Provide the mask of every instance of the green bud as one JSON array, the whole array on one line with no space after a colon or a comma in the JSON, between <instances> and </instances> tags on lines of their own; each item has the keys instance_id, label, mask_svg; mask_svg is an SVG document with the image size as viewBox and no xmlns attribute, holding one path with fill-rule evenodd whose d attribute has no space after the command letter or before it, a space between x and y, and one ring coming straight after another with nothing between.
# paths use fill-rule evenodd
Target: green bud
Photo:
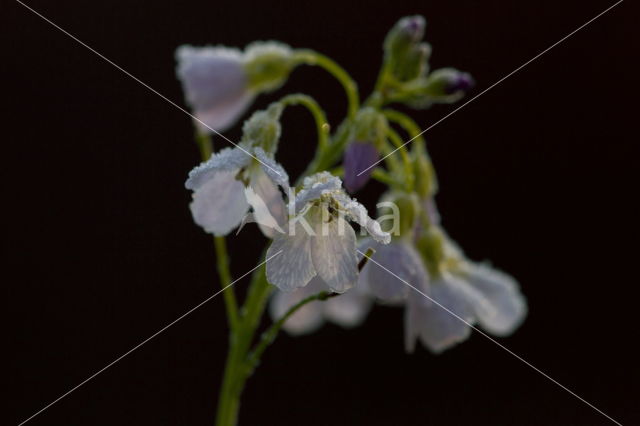
<instances>
[{"instance_id":1,"label":"green bud","mask_svg":"<svg viewBox=\"0 0 640 426\"><path fill-rule=\"evenodd\" d=\"M282 86L288 77L294 65L292 49L287 45L277 42L271 41L269 42L255 42L247 46L245 53L244 66L248 76L249 88L257 92L273 91Z\"/></svg>"},{"instance_id":2,"label":"green bud","mask_svg":"<svg viewBox=\"0 0 640 426\"><path fill-rule=\"evenodd\" d=\"M401 81L409 81L414 80L427 74L428 70L428 62L431 52L431 46L427 43L420 43L410 47L403 59L402 64L403 65L396 70L396 78Z\"/></svg>"},{"instance_id":3,"label":"green bud","mask_svg":"<svg viewBox=\"0 0 640 426\"><path fill-rule=\"evenodd\" d=\"M457 100L464 95L464 93L472 88L475 83L470 74L459 71L453 68L442 68L432 72L427 78L423 93L439 102L452 102Z\"/></svg>"},{"instance_id":4,"label":"green bud","mask_svg":"<svg viewBox=\"0 0 640 426\"><path fill-rule=\"evenodd\" d=\"M380 152L388 127L388 123L384 115L374 108L367 107L360 110L357 114L352 127L349 140L356 141L366 141L373 144Z\"/></svg>"},{"instance_id":5,"label":"green bud","mask_svg":"<svg viewBox=\"0 0 640 426\"><path fill-rule=\"evenodd\" d=\"M440 272L440 268L446 257L445 236L443 232L437 227L433 226L426 229L423 229L416 239L416 246L426 265L430 276L437 277Z\"/></svg>"},{"instance_id":6,"label":"green bud","mask_svg":"<svg viewBox=\"0 0 640 426\"><path fill-rule=\"evenodd\" d=\"M423 200L433 196L437 190L437 184L436 175L431 161L428 155L423 148L421 143L416 143L413 154L413 158L415 174L415 188L418 194Z\"/></svg>"},{"instance_id":7,"label":"green bud","mask_svg":"<svg viewBox=\"0 0 640 426\"><path fill-rule=\"evenodd\" d=\"M250 118L246 120L243 126L243 135L241 140L241 144L249 146L260 146L266 152L271 153L275 152L281 133L280 117L284 107L279 103L273 103L267 109L255 112Z\"/></svg>"},{"instance_id":8,"label":"green bud","mask_svg":"<svg viewBox=\"0 0 640 426\"><path fill-rule=\"evenodd\" d=\"M412 46L420 41L424 35L424 31L426 24L424 17L418 15L401 18L389 32L386 37L384 43L384 47L385 53L391 57L395 57L402 56Z\"/></svg>"},{"instance_id":9,"label":"green bud","mask_svg":"<svg viewBox=\"0 0 640 426\"><path fill-rule=\"evenodd\" d=\"M391 218L392 216L395 222L394 227L393 234L406 238L412 238L413 236L419 212L419 200L416 194L407 192L394 190L389 192L382 197L379 204L379 217Z\"/></svg>"}]
</instances>

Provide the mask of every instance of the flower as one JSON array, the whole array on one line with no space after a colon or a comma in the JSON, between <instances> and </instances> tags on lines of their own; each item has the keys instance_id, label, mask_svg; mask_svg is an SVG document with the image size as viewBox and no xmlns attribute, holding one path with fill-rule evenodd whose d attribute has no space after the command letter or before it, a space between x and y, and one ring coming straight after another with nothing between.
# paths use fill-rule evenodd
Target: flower
<instances>
[{"instance_id":1,"label":"flower","mask_svg":"<svg viewBox=\"0 0 640 426\"><path fill-rule=\"evenodd\" d=\"M373 144L366 142L354 141L348 145L345 150L343 163L344 167L344 184L349 193L354 193L363 187L368 181L373 171L372 165L378 161L379 156L377 150Z\"/></svg>"},{"instance_id":2,"label":"flower","mask_svg":"<svg viewBox=\"0 0 640 426\"><path fill-rule=\"evenodd\" d=\"M373 299L363 287L359 285L339 296L331 298L321 302L308 303L300 308L284 323L283 327L290 335L299 335L312 333L322 326L325 321L330 321L346 328L350 328L360 325L365 319L373 304ZM292 307L304 299L320 292L328 290L328 286L320 277L316 276L304 288L299 288L292 292L284 292L277 289L270 302L270 313L274 321L278 320Z\"/></svg>"},{"instance_id":3,"label":"flower","mask_svg":"<svg viewBox=\"0 0 640 426\"><path fill-rule=\"evenodd\" d=\"M389 303L403 303L413 290L398 279L400 278L423 292L429 292L428 274L420 255L408 239L394 239L389 245L382 245L367 237L359 243L359 251L363 253L370 248L375 251L370 257L371 261L367 262L361 272L358 285L368 288L371 293L380 300Z\"/></svg>"},{"instance_id":4,"label":"flower","mask_svg":"<svg viewBox=\"0 0 640 426\"><path fill-rule=\"evenodd\" d=\"M372 248L376 250L361 272L358 285L363 285L382 302L405 303L405 348L410 353L415 349L415 342L419 340L434 353L439 353L464 340L469 336L472 326L478 324L489 333L498 336L510 335L521 323L527 314L527 305L516 281L510 276L483 263L475 263L466 259L461 251L436 224L427 229L418 228L421 235L414 238L399 238L384 247L367 238L360 245L360 252Z\"/></svg>"},{"instance_id":5,"label":"flower","mask_svg":"<svg viewBox=\"0 0 640 426\"><path fill-rule=\"evenodd\" d=\"M191 107L196 118L195 122L201 132L210 133L212 128L216 131L224 131L231 127L246 110L255 98L255 94L248 89L248 78L243 65L244 61L243 54L239 49L220 47L195 47L187 45L182 45L176 51L176 58L178 62L177 74L182 83L186 101Z\"/></svg>"},{"instance_id":6,"label":"flower","mask_svg":"<svg viewBox=\"0 0 640 426\"><path fill-rule=\"evenodd\" d=\"M257 94L274 90L282 85L293 66L291 49L282 43L272 42L256 42L249 45L244 52L238 49L221 46L196 47L188 45L179 46L176 51L177 68L176 72L182 84L186 99L196 118L195 122L199 130L204 133L219 132L224 131L234 125L252 103Z\"/></svg>"},{"instance_id":7,"label":"flower","mask_svg":"<svg viewBox=\"0 0 640 426\"><path fill-rule=\"evenodd\" d=\"M526 300L521 293L517 282L510 276L483 263L475 263L464 261L451 271L444 272L430 282L430 300L416 292L409 298L405 312L405 345L407 351L412 352L418 339L434 353L439 353L468 338L471 331L470 325L478 324L488 333L498 336L508 336L523 322L527 312Z\"/></svg>"},{"instance_id":8,"label":"flower","mask_svg":"<svg viewBox=\"0 0 640 426\"><path fill-rule=\"evenodd\" d=\"M387 244L390 240L390 235L382 231L379 224L368 216L364 206L347 196L341 186L341 180L327 172L322 172L305 178L302 188L289 203L289 217L286 225L288 232L276 233L266 255L270 260L266 265L267 280L281 290L289 292L306 285L316 276L320 277L333 292L342 293L354 286L358 279L355 231L344 218L357 222L376 240Z\"/></svg>"},{"instance_id":9,"label":"flower","mask_svg":"<svg viewBox=\"0 0 640 426\"><path fill-rule=\"evenodd\" d=\"M209 160L194 168L190 173L185 185L187 189L193 190L193 200L190 206L194 221L206 231L217 236L227 235L242 222L250 207L248 196L254 201L256 194L276 221L283 221L285 217L285 206L278 188L289 189L288 175L278 163L260 147L245 145L246 147L226 148L211 156ZM269 237L273 235L273 228L259 223L262 231Z\"/></svg>"}]
</instances>

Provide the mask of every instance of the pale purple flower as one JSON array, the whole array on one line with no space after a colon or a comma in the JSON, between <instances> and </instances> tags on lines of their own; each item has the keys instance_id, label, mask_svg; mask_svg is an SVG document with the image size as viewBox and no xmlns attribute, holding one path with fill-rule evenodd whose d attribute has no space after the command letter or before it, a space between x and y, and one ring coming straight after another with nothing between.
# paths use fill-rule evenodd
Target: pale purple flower
<instances>
[{"instance_id":1,"label":"pale purple flower","mask_svg":"<svg viewBox=\"0 0 640 426\"><path fill-rule=\"evenodd\" d=\"M249 201L254 201L256 196L262 201L263 205L275 219L277 224L281 224L285 217L285 206L278 186L286 190L289 188L288 175L280 165L260 147L224 148L191 171L185 185L187 189L193 190L193 200L190 206L194 221L208 232L218 236L226 235L239 226L251 206ZM259 220L260 228L270 238L273 234L273 227L264 226Z\"/></svg>"},{"instance_id":2,"label":"pale purple flower","mask_svg":"<svg viewBox=\"0 0 640 426\"><path fill-rule=\"evenodd\" d=\"M364 240L360 245L360 252L372 248L377 250L362 270L358 285L364 285L381 301L394 303L405 302L405 348L411 353L415 348L415 341L419 340L434 353L438 353L466 339L471 331L470 325L479 324L486 332L499 336L505 336L511 333L520 325L527 313L527 305L516 281L510 276L487 265L470 262L450 240L445 239L444 257L430 276L422 256L408 239L394 241L387 246L380 246L370 240Z\"/></svg>"},{"instance_id":3,"label":"pale purple flower","mask_svg":"<svg viewBox=\"0 0 640 426\"><path fill-rule=\"evenodd\" d=\"M201 132L210 133L213 129L219 132L224 131L233 125L242 115L253 101L256 94L248 88L248 77L244 67L244 58L241 50L223 47L195 47L187 45L182 45L176 51L176 58L178 62L177 74L182 83L186 99L196 118L195 123Z\"/></svg>"},{"instance_id":4,"label":"pale purple flower","mask_svg":"<svg viewBox=\"0 0 640 426\"><path fill-rule=\"evenodd\" d=\"M379 155L374 145L367 142L354 141L349 144L345 150L343 159L344 173L344 183L345 187L349 193L354 193L363 187L368 182L373 171L372 165L378 161Z\"/></svg>"},{"instance_id":5,"label":"pale purple flower","mask_svg":"<svg viewBox=\"0 0 640 426\"><path fill-rule=\"evenodd\" d=\"M345 293L328 299L324 301L315 301L308 303L299 309L285 322L283 327L289 334L298 335L312 333L322 326L327 320L346 328L351 328L359 325L364 321L372 306L373 300L363 287L358 285ZM278 320L293 306L304 299L320 292L330 290L328 286L320 277L316 276L304 288L299 288L292 292L275 291L270 302L270 313L274 321Z\"/></svg>"},{"instance_id":6,"label":"pale purple flower","mask_svg":"<svg viewBox=\"0 0 640 426\"><path fill-rule=\"evenodd\" d=\"M395 239L387 245L383 245L367 237L359 243L359 251L364 253L370 248L376 251L371 256L371 260L366 263L361 272L358 285L365 287L378 299L386 303L403 303L413 290L399 279L404 280L421 291L427 293L429 292L429 285L428 274L420 255L408 239Z\"/></svg>"},{"instance_id":7,"label":"pale purple flower","mask_svg":"<svg viewBox=\"0 0 640 426\"><path fill-rule=\"evenodd\" d=\"M512 277L485 264L464 263L458 271L444 273L430 283L430 296L433 302L418 294L409 298L405 312L405 342L407 351L412 352L418 339L434 353L439 353L467 339L471 331L470 325L478 325L489 333L498 336L508 336L523 322L527 312L526 301L520 291L517 283Z\"/></svg>"},{"instance_id":8,"label":"pale purple flower","mask_svg":"<svg viewBox=\"0 0 640 426\"><path fill-rule=\"evenodd\" d=\"M332 291L339 293L345 292L356 284L358 276L355 232L347 220L355 221L365 228L372 237L382 242L389 242L391 235L382 231L379 224L368 216L364 206L347 196L342 187L341 180L327 172L322 172L306 178L301 189L290 202L288 222L284 226L286 232L276 233L266 255L270 259L266 266L267 280L281 290L289 292L306 285L316 276L320 277Z\"/></svg>"}]
</instances>

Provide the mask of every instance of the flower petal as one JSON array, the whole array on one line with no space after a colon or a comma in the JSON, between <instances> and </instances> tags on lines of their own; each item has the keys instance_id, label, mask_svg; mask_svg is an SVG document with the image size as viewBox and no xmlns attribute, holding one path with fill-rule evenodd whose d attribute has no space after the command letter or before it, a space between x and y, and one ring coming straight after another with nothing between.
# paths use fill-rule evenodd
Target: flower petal
<instances>
[{"instance_id":1,"label":"flower petal","mask_svg":"<svg viewBox=\"0 0 640 426\"><path fill-rule=\"evenodd\" d=\"M308 203L319 199L324 194L336 192L340 191L342 183L340 179L332 175L328 172L321 172L305 178L303 182L303 188L296 194L295 201L295 213L298 214L305 208Z\"/></svg>"},{"instance_id":2,"label":"flower petal","mask_svg":"<svg viewBox=\"0 0 640 426\"><path fill-rule=\"evenodd\" d=\"M323 302L310 302L299 309L290 317L286 321L283 326L284 330L293 335L309 334L317 330L324 323L323 312ZM326 285L317 277L310 281L306 287L300 288L292 292L275 291L269 306L272 319L275 321L279 320L293 306L305 298L327 289Z\"/></svg>"},{"instance_id":3,"label":"flower petal","mask_svg":"<svg viewBox=\"0 0 640 426\"><path fill-rule=\"evenodd\" d=\"M420 256L410 244L400 241L385 245L376 243L363 247L363 251L370 247L377 251L371 257L371 261L367 262L361 273L362 277L366 282L371 292L378 298L384 301L392 303L404 300L409 293L417 291L410 288L406 283L425 293L428 291L428 275Z\"/></svg>"},{"instance_id":4,"label":"flower petal","mask_svg":"<svg viewBox=\"0 0 640 426\"><path fill-rule=\"evenodd\" d=\"M209 159L197 166L189 172L189 176L185 184L186 189L196 190L215 176L215 174L221 171L235 171L236 174L242 168L246 167L250 162L252 158L245 152L237 148L225 148L214 154Z\"/></svg>"},{"instance_id":5,"label":"flower petal","mask_svg":"<svg viewBox=\"0 0 640 426\"><path fill-rule=\"evenodd\" d=\"M282 166L276 162L273 158L266 154L264 150L260 147L255 147L254 150L256 157L261 163L260 165L269 178L277 185L281 187L284 191L288 191L289 187L289 179L288 175Z\"/></svg>"},{"instance_id":6,"label":"flower petal","mask_svg":"<svg viewBox=\"0 0 640 426\"><path fill-rule=\"evenodd\" d=\"M245 194L254 211L254 217L264 235L269 238L273 238L275 232L283 232L281 226L286 222L286 208L281 193L275 184L268 176L262 168L258 168L252 173L249 187L245 189Z\"/></svg>"},{"instance_id":7,"label":"flower petal","mask_svg":"<svg viewBox=\"0 0 640 426\"><path fill-rule=\"evenodd\" d=\"M494 335L503 336L510 334L521 324L527 313L527 306L525 298L521 293L517 282L512 277L485 264L469 264L467 279L471 286L477 290L482 296L482 301L475 301L474 308L480 324L483 328Z\"/></svg>"},{"instance_id":8,"label":"flower petal","mask_svg":"<svg viewBox=\"0 0 640 426\"><path fill-rule=\"evenodd\" d=\"M373 303L373 299L368 295L362 285L359 282L355 287L339 296L331 298L324 302L325 318L345 328L350 328L358 326L364 321L372 307Z\"/></svg>"},{"instance_id":9,"label":"flower petal","mask_svg":"<svg viewBox=\"0 0 640 426\"><path fill-rule=\"evenodd\" d=\"M439 353L468 338L471 329L468 324L474 325L475 319L474 312L469 302L466 288L468 284L453 277L446 277L431 284L431 297L436 303L425 304L422 300L423 296L417 293L409 298L408 310L415 310L407 313L407 319L412 323L407 325L414 333L419 333L420 339L425 346L435 353Z\"/></svg>"},{"instance_id":10,"label":"flower petal","mask_svg":"<svg viewBox=\"0 0 640 426\"><path fill-rule=\"evenodd\" d=\"M373 167L371 167L379 158L378 152L373 144L366 142L354 141L348 145L345 150L343 162L344 168L344 183L345 187L351 194L362 188L368 182L373 171Z\"/></svg>"},{"instance_id":11,"label":"flower petal","mask_svg":"<svg viewBox=\"0 0 640 426\"><path fill-rule=\"evenodd\" d=\"M356 247L356 237L352 227L340 216L331 218L323 224L322 219L315 221L315 236L311 237L311 250L313 262L316 272L334 292L342 293L355 285L358 278Z\"/></svg>"},{"instance_id":12,"label":"flower petal","mask_svg":"<svg viewBox=\"0 0 640 426\"><path fill-rule=\"evenodd\" d=\"M309 282L316 274L312 259L310 245L310 237L299 222L295 222L293 232L277 233L274 238L272 243L267 251L266 258L269 259L266 264L266 271L267 281L281 290L286 292L290 292L297 288L306 286Z\"/></svg>"},{"instance_id":13,"label":"flower petal","mask_svg":"<svg viewBox=\"0 0 640 426\"><path fill-rule=\"evenodd\" d=\"M223 47L196 47L185 45L179 47L176 51L176 58L178 62L177 74L182 83L186 100L193 110L196 117L214 130L223 131L233 125L253 100L253 94L248 91L248 79L243 65L244 59L241 51ZM196 121L202 131L211 132L207 127Z\"/></svg>"},{"instance_id":14,"label":"flower petal","mask_svg":"<svg viewBox=\"0 0 640 426\"><path fill-rule=\"evenodd\" d=\"M206 231L217 236L226 235L240 224L249 207L244 194L244 185L239 181L235 179L238 169L229 171L220 171L212 174L206 182L198 187L193 194L193 200L190 206L194 221Z\"/></svg>"},{"instance_id":15,"label":"flower petal","mask_svg":"<svg viewBox=\"0 0 640 426\"><path fill-rule=\"evenodd\" d=\"M391 240L391 236L389 233L382 231L379 223L369 217L366 208L360 203L343 193L334 194L334 199L340 203L340 209L346 213L347 218L354 221L366 229L367 231L375 240L384 244L388 244Z\"/></svg>"}]
</instances>

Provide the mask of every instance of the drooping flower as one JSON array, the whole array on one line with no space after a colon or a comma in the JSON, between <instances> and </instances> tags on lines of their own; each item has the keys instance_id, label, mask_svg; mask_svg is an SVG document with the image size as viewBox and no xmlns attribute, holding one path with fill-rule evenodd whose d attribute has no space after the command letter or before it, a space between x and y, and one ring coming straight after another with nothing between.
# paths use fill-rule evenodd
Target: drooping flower
<instances>
[{"instance_id":1,"label":"drooping flower","mask_svg":"<svg viewBox=\"0 0 640 426\"><path fill-rule=\"evenodd\" d=\"M433 352L438 353L466 339L471 331L470 325L480 325L486 332L499 336L505 336L511 333L520 325L527 313L526 302L516 281L510 276L483 263L475 263L466 259L462 251L452 242L439 225L439 217L432 200L421 204L429 210L423 212L429 219L430 224L427 228L418 220L413 231L394 239L388 246L381 246L368 239L361 242L359 251L363 252L369 248L376 250L361 272L358 285L365 285L379 300L389 303L405 303L405 344L407 351L412 352L418 339Z\"/></svg>"},{"instance_id":2,"label":"drooping flower","mask_svg":"<svg viewBox=\"0 0 640 426\"><path fill-rule=\"evenodd\" d=\"M465 262L452 272L444 272L430 283L430 296L433 302L417 294L409 298L405 314L405 342L407 351L413 351L418 339L433 352L439 353L468 338L471 331L470 325L478 325L489 333L498 336L508 336L523 322L527 312L527 305L516 281L510 276L485 264Z\"/></svg>"},{"instance_id":3,"label":"drooping flower","mask_svg":"<svg viewBox=\"0 0 640 426\"><path fill-rule=\"evenodd\" d=\"M349 144L345 150L343 163L344 169L344 183L345 187L349 193L353 193L365 186L369 179L373 170L370 166L374 164L378 161L379 155L377 150L373 144L367 142L355 141Z\"/></svg>"},{"instance_id":4,"label":"drooping flower","mask_svg":"<svg viewBox=\"0 0 640 426\"><path fill-rule=\"evenodd\" d=\"M308 303L296 311L284 324L283 328L291 335L301 335L314 332L323 325L326 320L346 328L350 328L360 325L364 320L372 307L373 299L362 286L358 285L340 296L331 298L325 301ZM329 290L328 286L320 277L316 276L305 287L299 288L292 292L275 291L270 302L270 312L274 321L278 320L292 307L304 299L320 292Z\"/></svg>"},{"instance_id":5,"label":"drooping flower","mask_svg":"<svg viewBox=\"0 0 640 426\"><path fill-rule=\"evenodd\" d=\"M306 286L315 276L320 277L332 291L339 293L345 292L356 284L358 276L355 232L345 219L357 222L376 240L387 244L390 240L390 235L382 231L379 224L368 216L364 206L347 196L343 189L341 180L325 171L305 178L303 187L289 203L288 221L285 225L285 232L275 234L273 241L267 252L267 258L271 259L266 265L267 280L281 290L290 292L297 288Z\"/></svg>"},{"instance_id":6,"label":"drooping flower","mask_svg":"<svg viewBox=\"0 0 640 426\"><path fill-rule=\"evenodd\" d=\"M182 82L187 103L191 106L194 114L199 121L194 122L203 133L212 132L208 127L218 131L225 131L235 123L253 101L255 94L248 90L248 78L243 67L243 55L241 50L223 47L204 47L200 48L186 45L179 47L176 52L176 58L178 62L177 73L179 78Z\"/></svg>"},{"instance_id":7,"label":"drooping flower","mask_svg":"<svg viewBox=\"0 0 640 426\"><path fill-rule=\"evenodd\" d=\"M291 49L284 44L273 42L258 42L248 46L245 53L238 49L219 46L196 47L188 45L181 46L176 50L177 74L182 83L186 100L197 119L195 123L202 133L211 133L212 129L219 132L224 131L234 125L247 109L259 93L272 90L280 86L288 75L292 66L291 59Z\"/></svg>"},{"instance_id":8,"label":"drooping flower","mask_svg":"<svg viewBox=\"0 0 640 426\"><path fill-rule=\"evenodd\" d=\"M194 191L193 200L190 206L194 221L208 232L218 236L226 235L239 226L249 209L250 205L245 194L246 188L249 188L250 194L255 194L261 199L273 218L285 218L285 206L278 186L286 190L289 186L287 173L278 163L259 146L244 146L246 147L226 148L213 155L210 159L192 170L185 184L186 188ZM270 237L273 232L272 228L259 223L264 234Z\"/></svg>"}]
</instances>

